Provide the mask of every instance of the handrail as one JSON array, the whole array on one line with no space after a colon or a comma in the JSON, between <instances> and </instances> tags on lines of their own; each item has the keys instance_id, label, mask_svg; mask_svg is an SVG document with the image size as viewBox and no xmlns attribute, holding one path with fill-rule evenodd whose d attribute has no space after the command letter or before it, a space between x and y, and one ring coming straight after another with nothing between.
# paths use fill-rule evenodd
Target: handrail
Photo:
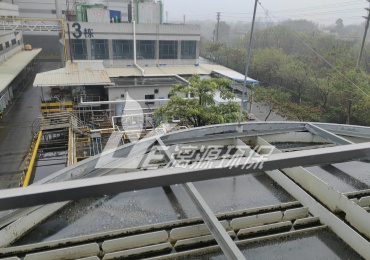
<instances>
[{"instance_id":1,"label":"handrail","mask_svg":"<svg viewBox=\"0 0 370 260\"><path fill-rule=\"evenodd\" d=\"M50 21L57 22L61 23L61 32L63 40L64 46L64 50L63 50L65 58L65 62L69 61L68 60L67 48L66 43L65 24L65 23L64 19L52 18L24 18L18 17L14 18L0 17L0 20L11 21Z\"/></svg>"},{"instance_id":2,"label":"handrail","mask_svg":"<svg viewBox=\"0 0 370 260\"><path fill-rule=\"evenodd\" d=\"M27 187L29 183L31 175L36 158L37 153L38 149L41 140L42 134L42 132L41 129L38 135L37 141L36 141L34 149L32 155L27 171L23 185L23 187Z\"/></svg>"}]
</instances>

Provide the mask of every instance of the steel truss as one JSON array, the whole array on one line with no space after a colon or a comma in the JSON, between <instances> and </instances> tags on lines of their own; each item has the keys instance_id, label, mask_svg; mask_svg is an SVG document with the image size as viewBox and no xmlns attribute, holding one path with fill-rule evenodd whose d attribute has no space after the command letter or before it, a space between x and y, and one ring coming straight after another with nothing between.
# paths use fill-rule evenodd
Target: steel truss
<instances>
[{"instance_id":1,"label":"steel truss","mask_svg":"<svg viewBox=\"0 0 370 260\"><path fill-rule=\"evenodd\" d=\"M150 149L156 149L164 154L164 158L167 162L173 160L168 145L194 142L230 139L234 139L236 145L244 143L238 138L249 136L254 136L262 134L271 134L291 132L308 132L323 138L338 146L286 153L276 153L269 156L264 162L262 167L252 167L253 162L249 162L247 158L242 158L233 168L229 168L230 159L225 160L222 164L212 168L192 170L180 168L170 168L141 171L132 173L79 180L68 180L64 182L52 183L53 179L57 179L75 171L95 171L100 158L96 157L63 170L46 180L43 185L32 185L27 188L0 191L0 210L28 207L70 200L76 200L86 198L150 188L168 186L184 182L183 187L201 215L204 221L226 256L230 259L244 259L243 255L212 212L207 204L191 182L243 175L251 173L264 171L279 183L286 183L287 191L290 184L289 180L278 170L285 169L292 169L296 167L342 162L370 157L370 143L355 144L336 134L365 138L370 137L370 132L369 128L328 124L300 123L283 123L260 123L244 124L241 132L237 131L237 125L235 124L199 128L145 140L137 145L131 144L119 148L114 152L105 153L105 171L117 170L113 165L120 165L130 159L126 155L133 151L135 156L146 153ZM309 196L298 190L294 191L297 197L302 197L304 202L313 204L315 201ZM329 211L322 207L318 212L325 215L326 221L332 221L336 219ZM114 158L113 153L117 154L124 158ZM335 226L339 231L340 222Z\"/></svg>"}]
</instances>

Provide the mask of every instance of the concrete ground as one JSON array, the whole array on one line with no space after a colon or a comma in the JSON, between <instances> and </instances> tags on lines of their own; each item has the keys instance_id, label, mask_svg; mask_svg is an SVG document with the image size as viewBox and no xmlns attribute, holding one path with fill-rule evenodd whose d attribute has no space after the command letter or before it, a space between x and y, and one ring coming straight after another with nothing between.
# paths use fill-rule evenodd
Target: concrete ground
<instances>
[{"instance_id":1,"label":"concrete ground","mask_svg":"<svg viewBox=\"0 0 370 260\"><path fill-rule=\"evenodd\" d=\"M32 141L32 136L30 127L38 115L40 115L40 99L39 90L32 86L34 80L32 77L24 89L20 89L20 93L17 93L13 102L4 112L3 117L0 121L0 189L2 189L18 187L24 166L23 163L30 150L30 146ZM59 68L60 63L41 62L38 72L42 72Z\"/></svg>"}]
</instances>

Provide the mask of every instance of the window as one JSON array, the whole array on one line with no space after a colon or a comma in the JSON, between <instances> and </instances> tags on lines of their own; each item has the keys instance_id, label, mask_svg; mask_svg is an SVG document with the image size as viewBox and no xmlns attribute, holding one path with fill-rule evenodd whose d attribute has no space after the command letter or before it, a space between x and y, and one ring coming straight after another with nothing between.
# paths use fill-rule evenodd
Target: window
<instances>
[{"instance_id":1,"label":"window","mask_svg":"<svg viewBox=\"0 0 370 260\"><path fill-rule=\"evenodd\" d=\"M100 59L104 60L105 59L109 59L109 53L108 44L108 40L91 40L92 59L95 60Z\"/></svg>"},{"instance_id":2,"label":"window","mask_svg":"<svg viewBox=\"0 0 370 260\"><path fill-rule=\"evenodd\" d=\"M5 41L6 48L9 48L10 46L10 44L8 40L6 43Z\"/></svg>"},{"instance_id":3,"label":"window","mask_svg":"<svg viewBox=\"0 0 370 260\"><path fill-rule=\"evenodd\" d=\"M182 41L181 44L181 59L196 59L196 41Z\"/></svg>"},{"instance_id":4,"label":"window","mask_svg":"<svg viewBox=\"0 0 370 260\"><path fill-rule=\"evenodd\" d=\"M154 100L155 99L155 95L145 95L145 100ZM147 105L151 104L155 104L155 102L153 101L146 101L145 104Z\"/></svg>"},{"instance_id":5,"label":"window","mask_svg":"<svg viewBox=\"0 0 370 260\"><path fill-rule=\"evenodd\" d=\"M3 44L0 44L0 51L3 51Z\"/></svg>"},{"instance_id":6,"label":"window","mask_svg":"<svg viewBox=\"0 0 370 260\"><path fill-rule=\"evenodd\" d=\"M113 40L113 59L133 59L133 42L130 40Z\"/></svg>"},{"instance_id":7,"label":"window","mask_svg":"<svg viewBox=\"0 0 370 260\"><path fill-rule=\"evenodd\" d=\"M11 43L13 44L11 45L16 45L16 39L12 39Z\"/></svg>"},{"instance_id":8,"label":"window","mask_svg":"<svg viewBox=\"0 0 370 260\"><path fill-rule=\"evenodd\" d=\"M149 40L141 40L137 41L137 59L155 59L155 41Z\"/></svg>"},{"instance_id":9,"label":"window","mask_svg":"<svg viewBox=\"0 0 370 260\"><path fill-rule=\"evenodd\" d=\"M72 42L72 53L73 59L80 60L84 60L88 59L87 54L86 40L80 39L73 39Z\"/></svg>"},{"instance_id":10,"label":"window","mask_svg":"<svg viewBox=\"0 0 370 260\"><path fill-rule=\"evenodd\" d=\"M177 41L160 41L159 44L159 59L177 59L177 55L178 43Z\"/></svg>"}]
</instances>

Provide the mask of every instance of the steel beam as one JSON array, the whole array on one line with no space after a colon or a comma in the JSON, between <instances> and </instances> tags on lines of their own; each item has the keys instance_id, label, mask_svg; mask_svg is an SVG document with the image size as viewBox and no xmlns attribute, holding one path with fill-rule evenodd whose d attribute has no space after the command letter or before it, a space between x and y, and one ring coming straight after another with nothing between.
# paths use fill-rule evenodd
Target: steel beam
<instances>
[{"instance_id":1,"label":"steel beam","mask_svg":"<svg viewBox=\"0 0 370 260\"><path fill-rule=\"evenodd\" d=\"M322 123L315 123L313 124L328 131L335 134L339 134L341 135L354 137L369 138L370 140L370 128L368 127L361 126L347 125L334 124Z\"/></svg>"},{"instance_id":2,"label":"steel beam","mask_svg":"<svg viewBox=\"0 0 370 260\"><path fill-rule=\"evenodd\" d=\"M321 136L322 137L328 140L337 145L345 145L352 144L354 143L326 130L311 123L309 123L305 126L308 131L315 135Z\"/></svg>"},{"instance_id":3,"label":"steel beam","mask_svg":"<svg viewBox=\"0 0 370 260\"><path fill-rule=\"evenodd\" d=\"M225 255L229 260L235 259L236 260L241 260L246 259L224 228L218 220L214 214L200 194L192 183L187 183L182 185L188 195L192 201L195 205L203 220Z\"/></svg>"},{"instance_id":4,"label":"steel beam","mask_svg":"<svg viewBox=\"0 0 370 260\"><path fill-rule=\"evenodd\" d=\"M227 232L221 224L208 205L196 188L192 183L186 183L181 185L189 197L196 207L202 218L204 222L217 242L223 252L228 259L232 260L245 259L245 258L239 249L233 241ZM173 160L175 164L177 162L171 157L173 157L161 139L157 136L157 140L161 148L161 150L165 153L167 161Z\"/></svg>"},{"instance_id":5,"label":"steel beam","mask_svg":"<svg viewBox=\"0 0 370 260\"><path fill-rule=\"evenodd\" d=\"M86 198L150 188L166 186L183 183L244 175L249 173L304 166L335 163L364 158L370 156L370 143L357 144L303 151L292 152L285 154L274 154L265 160L262 167L255 168L255 163L248 158L240 158L240 161L234 164L235 168L230 168L231 159L220 161L219 165L214 164L210 167L206 169L168 168L131 173L80 180L76 180L35 186L34 185L21 189L11 189L0 192L0 210L5 210L71 200L76 200Z\"/></svg>"}]
</instances>

